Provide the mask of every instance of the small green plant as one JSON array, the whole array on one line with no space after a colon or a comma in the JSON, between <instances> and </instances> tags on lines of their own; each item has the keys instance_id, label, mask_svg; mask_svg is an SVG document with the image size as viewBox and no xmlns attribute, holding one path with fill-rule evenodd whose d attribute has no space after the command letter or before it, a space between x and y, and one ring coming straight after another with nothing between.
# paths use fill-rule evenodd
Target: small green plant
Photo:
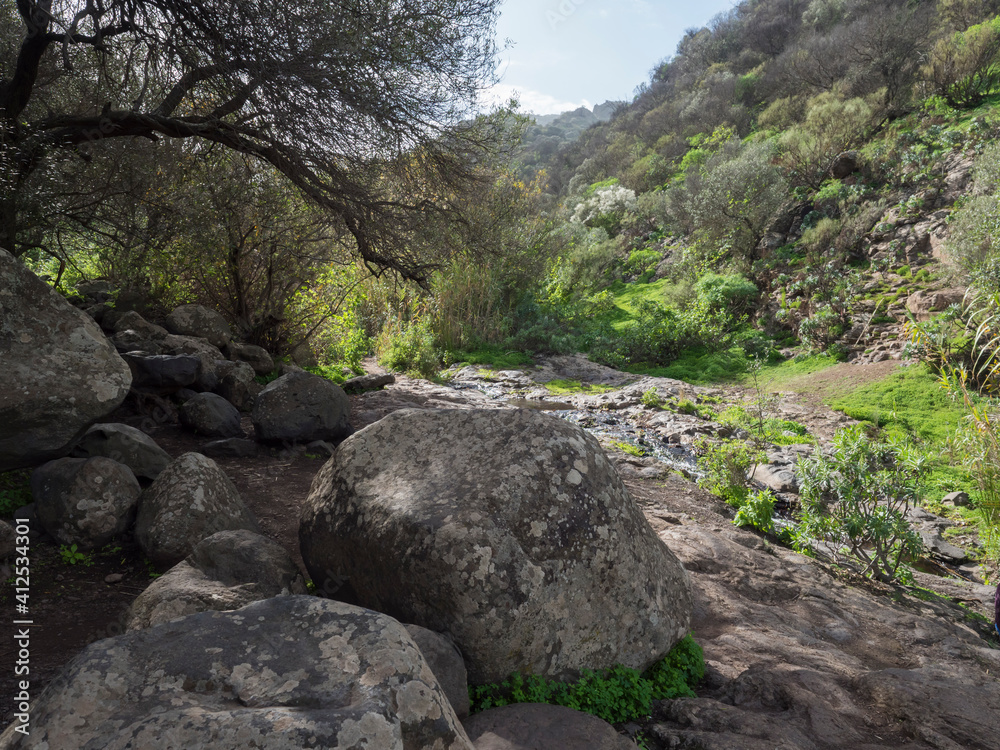
<instances>
[{"instance_id":1,"label":"small green plant","mask_svg":"<svg viewBox=\"0 0 1000 750\"><path fill-rule=\"evenodd\" d=\"M921 552L921 540L907 519L907 512L919 497L920 481L927 459L909 445L897 440L885 442L872 438L864 424L839 430L834 439L832 455L825 455L818 451L798 464L802 507L798 535L828 541L842 561L857 563L864 575L886 583L901 578L905 561Z\"/></svg>"},{"instance_id":2,"label":"small green plant","mask_svg":"<svg viewBox=\"0 0 1000 750\"><path fill-rule=\"evenodd\" d=\"M30 472L26 470L17 470L0 473L0 517L10 517L18 509L30 503L32 499L30 484Z\"/></svg>"},{"instance_id":3,"label":"small green plant","mask_svg":"<svg viewBox=\"0 0 1000 750\"><path fill-rule=\"evenodd\" d=\"M702 439L694 445L698 454L697 465L703 475L698 481L699 486L721 498L734 507L739 508L745 504L749 495L749 475L753 473L754 468L765 460L765 453L744 441L734 440L726 440L714 443L706 439Z\"/></svg>"},{"instance_id":4,"label":"small green plant","mask_svg":"<svg viewBox=\"0 0 1000 750\"><path fill-rule=\"evenodd\" d=\"M601 394L610 392L617 389L613 386L598 384L585 384L575 380L555 380L544 383L544 387L551 393L556 395L589 394Z\"/></svg>"},{"instance_id":5,"label":"small green plant","mask_svg":"<svg viewBox=\"0 0 1000 750\"><path fill-rule=\"evenodd\" d=\"M641 675L637 670L618 665L606 670L583 670L580 678L573 682L561 682L538 676L515 673L502 683L469 687L473 713L505 705L528 702L561 705L594 715L610 723L621 723L649 716L652 710L652 701L694 696L693 687L704 678L704 656L701 648L689 633L663 659Z\"/></svg>"},{"instance_id":6,"label":"small green plant","mask_svg":"<svg viewBox=\"0 0 1000 750\"><path fill-rule=\"evenodd\" d=\"M81 551L76 543L69 545L64 545L60 546L59 551L60 556L64 564L71 565L81 565L88 567L93 565L93 554Z\"/></svg>"},{"instance_id":7,"label":"small green plant","mask_svg":"<svg viewBox=\"0 0 1000 750\"><path fill-rule=\"evenodd\" d=\"M651 388L643 393L641 399L641 403L645 406L655 409L659 409L663 408L664 402L657 392L655 388Z\"/></svg>"},{"instance_id":8,"label":"small green plant","mask_svg":"<svg viewBox=\"0 0 1000 750\"><path fill-rule=\"evenodd\" d=\"M766 533L775 533L775 528L773 518L775 497L769 490L751 492L746 501L739 509L733 522L738 527L752 527Z\"/></svg>"},{"instance_id":9,"label":"small green plant","mask_svg":"<svg viewBox=\"0 0 1000 750\"><path fill-rule=\"evenodd\" d=\"M622 441L612 441L613 446L627 454L638 457L642 457L646 456L646 452L640 447L636 445Z\"/></svg>"}]
</instances>

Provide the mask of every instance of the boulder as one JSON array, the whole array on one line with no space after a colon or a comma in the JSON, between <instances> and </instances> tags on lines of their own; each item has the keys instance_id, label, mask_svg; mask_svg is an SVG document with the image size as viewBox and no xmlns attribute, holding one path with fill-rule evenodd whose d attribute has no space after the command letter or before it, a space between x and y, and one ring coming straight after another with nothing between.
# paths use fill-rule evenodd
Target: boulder
<instances>
[{"instance_id":1,"label":"boulder","mask_svg":"<svg viewBox=\"0 0 1000 750\"><path fill-rule=\"evenodd\" d=\"M266 386L257 397L252 412L252 419L258 440L271 443L294 442L307 443L316 440L338 441L352 432L349 424L350 404L348 397L340 387L320 377L303 372L292 372L277 379Z\"/></svg>"},{"instance_id":2,"label":"boulder","mask_svg":"<svg viewBox=\"0 0 1000 750\"><path fill-rule=\"evenodd\" d=\"M369 374L349 379L342 386L343 390L348 393L359 393L383 388L396 382L395 374L390 373L382 374Z\"/></svg>"},{"instance_id":3,"label":"boulder","mask_svg":"<svg viewBox=\"0 0 1000 750\"><path fill-rule=\"evenodd\" d=\"M257 455L259 446L255 441L241 438L228 438L207 443L201 447L202 454L212 458L249 458Z\"/></svg>"},{"instance_id":4,"label":"boulder","mask_svg":"<svg viewBox=\"0 0 1000 750\"><path fill-rule=\"evenodd\" d=\"M463 719L469 716L470 710L469 688L466 667L460 651L450 639L443 635L417 625L407 624L405 628L419 648L458 717Z\"/></svg>"},{"instance_id":5,"label":"boulder","mask_svg":"<svg viewBox=\"0 0 1000 750\"><path fill-rule=\"evenodd\" d=\"M153 341L161 341L167 337L168 331L163 327L150 323L138 313L134 311L128 311L116 317L112 329L116 334L131 330L145 339Z\"/></svg>"},{"instance_id":6,"label":"boulder","mask_svg":"<svg viewBox=\"0 0 1000 750\"><path fill-rule=\"evenodd\" d=\"M194 385L198 391L212 391L218 386L218 379L216 370L218 363L226 360L219 348L203 338L171 334L163 340L162 345L165 353L176 355L188 355L196 357L201 361L201 367Z\"/></svg>"},{"instance_id":7,"label":"boulder","mask_svg":"<svg viewBox=\"0 0 1000 750\"><path fill-rule=\"evenodd\" d=\"M268 375L275 370L275 362L269 353L261 347L249 344L230 342L225 351L230 360L248 363L253 369L256 375Z\"/></svg>"},{"instance_id":8,"label":"boulder","mask_svg":"<svg viewBox=\"0 0 1000 750\"><path fill-rule=\"evenodd\" d=\"M687 631L692 605L689 577L672 553L656 537L595 438L577 426L532 410L406 410L393 413L347 439L317 476L303 508L299 534L303 559L316 585L332 595L451 636L462 651L473 685L500 681L516 670L559 678L619 664L643 670L663 656Z\"/></svg>"},{"instance_id":9,"label":"boulder","mask_svg":"<svg viewBox=\"0 0 1000 750\"><path fill-rule=\"evenodd\" d=\"M149 355L160 355L164 353L164 348L161 342L149 338L143 334L131 329L125 329L110 336L110 340L118 352L123 353L136 352Z\"/></svg>"},{"instance_id":10,"label":"boulder","mask_svg":"<svg viewBox=\"0 0 1000 750\"><path fill-rule=\"evenodd\" d=\"M925 291L913 292L906 300L906 309L910 312L920 321L928 320L932 317L933 313L943 311L953 304L961 303L965 293L961 290Z\"/></svg>"},{"instance_id":11,"label":"boulder","mask_svg":"<svg viewBox=\"0 0 1000 750\"><path fill-rule=\"evenodd\" d=\"M618 734L610 724L592 715L561 706L544 704L520 703L487 710L463 720L463 724L476 750L549 750L556 748L563 750L636 750L636 744L626 737Z\"/></svg>"},{"instance_id":12,"label":"boulder","mask_svg":"<svg viewBox=\"0 0 1000 750\"><path fill-rule=\"evenodd\" d=\"M862 164L860 151L846 151L841 153L836 157L831 165L830 172L831 176L836 179L844 179L860 169Z\"/></svg>"},{"instance_id":13,"label":"boulder","mask_svg":"<svg viewBox=\"0 0 1000 750\"><path fill-rule=\"evenodd\" d=\"M219 532L199 542L189 556L158 578L133 602L126 616L127 630L146 628L186 615L204 611L226 611L238 609L252 602L286 594L306 594L306 586L295 563L281 545L258 534L245 530Z\"/></svg>"},{"instance_id":14,"label":"boulder","mask_svg":"<svg viewBox=\"0 0 1000 750\"><path fill-rule=\"evenodd\" d=\"M99 641L85 648L32 704L30 736L20 737L12 724L0 738L0 749L16 747L53 750L178 750L284 750L291 748L362 748L394 750L472 750L472 746L416 645L399 623L386 616L317 597L283 596L253 603L235 612L201 612L154 627Z\"/></svg>"},{"instance_id":15,"label":"boulder","mask_svg":"<svg viewBox=\"0 0 1000 750\"><path fill-rule=\"evenodd\" d=\"M148 558L161 569L175 565L191 553L198 542L220 531L244 529L260 533L257 521L243 502L236 488L228 477L211 459L196 453L187 453L172 462L140 496L135 529L136 540Z\"/></svg>"},{"instance_id":16,"label":"boulder","mask_svg":"<svg viewBox=\"0 0 1000 750\"><path fill-rule=\"evenodd\" d=\"M249 411L257 395L261 392L262 388L255 378L255 373L252 367L244 362L236 362L226 361L216 363L216 374L219 379L218 385L214 389L216 393L228 401L241 411Z\"/></svg>"},{"instance_id":17,"label":"boulder","mask_svg":"<svg viewBox=\"0 0 1000 750\"><path fill-rule=\"evenodd\" d=\"M787 465L761 464L756 467L749 478L760 483L777 493L789 493L798 494L799 488L798 478L792 466Z\"/></svg>"},{"instance_id":18,"label":"boulder","mask_svg":"<svg viewBox=\"0 0 1000 750\"><path fill-rule=\"evenodd\" d=\"M126 353L122 355L133 373L135 387L166 391L175 390L192 385L197 381L201 368L201 363L197 357L186 355L149 355L137 351Z\"/></svg>"},{"instance_id":19,"label":"boulder","mask_svg":"<svg viewBox=\"0 0 1000 750\"><path fill-rule=\"evenodd\" d=\"M139 429L123 424L106 423L92 426L84 435L72 451L72 456L86 458L98 456L104 456L127 466L137 478L153 480L168 466L172 459L155 441Z\"/></svg>"},{"instance_id":20,"label":"boulder","mask_svg":"<svg viewBox=\"0 0 1000 750\"><path fill-rule=\"evenodd\" d=\"M84 313L76 309L8 253L0 250L0 361L3 365L0 369L0 471L32 466L66 454L74 442L90 424L112 412L124 401L131 384L131 375L128 367L94 321Z\"/></svg>"},{"instance_id":21,"label":"boulder","mask_svg":"<svg viewBox=\"0 0 1000 750\"><path fill-rule=\"evenodd\" d=\"M200 393L182 404L179 409L180 423L200 435L215 438L241 438L246 435L241 426L241 417L237 408L221 396L211 393Z\"/></svg>"},{"instance_id":22,"label":"boulder","mask_svg":"<svg viewBox=\"0 0 1000 750\"><path fill-rule=\"evenodd\" d=\"M131 524L141 489L137 480L128 467L109 458L99 456L91 458L63 458L48 463L36 469L31 475L31 485L38 521L48 534L61 543L68 545L77 544L82 551L98 548L128 529Z\"/></svg>"},{"instance_id":23,"label":"boulder","mask_svg":"<svg viewBox=\"0 0 1000 750\"><path fill-rule=\"evenodd\" d=\"M205 339L215 347L222 347L229 343L232 337L232 332L230 326L222 315L215 311L200 305L181 305L172 311L165 320L165 326L171 333L183 336L191 336Z\"/></svg>"},{"instance_id":24,"label":"boulder","mask_svg":"<svg viewBox=\"0 0 1000 750\"><path fill-rule=\"evenodd\" d=\"M950 503L958 507L968 507L971 503L969 495L963 491L957 491L945 495L941 502L946 503Z\"/></svg>"}]
</instances>

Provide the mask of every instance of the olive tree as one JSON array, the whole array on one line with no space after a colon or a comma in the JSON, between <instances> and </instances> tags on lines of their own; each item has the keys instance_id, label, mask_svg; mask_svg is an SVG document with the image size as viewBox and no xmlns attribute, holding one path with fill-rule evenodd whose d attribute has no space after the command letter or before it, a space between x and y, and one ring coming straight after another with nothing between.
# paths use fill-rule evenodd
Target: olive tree
<instances>
[{"instance_id":1,"label":"olive tree","mask_svg":"<svg viewBox=\"0 0 1000 750\"><path fill-rule=\"evenodd\" d=\"M18 256L31 247L24 233L32 196L42 195L61 159L90 159L111 139L198 139L265 161L326 211L353 237L358 255L372 267L392 268L413 279L426 275L425 262L409 250L407 237L426 215L454 212L443 196L473 177L476 157L492 143L499 122L473 118L479 92L495 80L495 24L499 0L363 0L280 2L268 0L4 0L0 14L0 247Z\"/></svg>"}]
</instances>

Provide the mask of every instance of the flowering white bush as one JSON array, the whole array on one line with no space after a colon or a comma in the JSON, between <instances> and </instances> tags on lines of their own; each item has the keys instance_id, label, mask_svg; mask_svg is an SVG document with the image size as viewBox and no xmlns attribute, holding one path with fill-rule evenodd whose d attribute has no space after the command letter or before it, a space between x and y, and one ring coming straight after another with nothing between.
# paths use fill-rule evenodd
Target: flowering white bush
<instances>
[{"instance_id":1,"label":"flowering white bush","mask_svg":"<svg viewBox=\"0 0 1000 750\"><path fill-rule=\"evenodd\" d=\"M627 212L634 210L636 206L636 192L618 185L598 188L593 195L576 206L571 221L578 223L585 223L603 215L612 214L622 215Z\"/></svg>"}]
</instances>

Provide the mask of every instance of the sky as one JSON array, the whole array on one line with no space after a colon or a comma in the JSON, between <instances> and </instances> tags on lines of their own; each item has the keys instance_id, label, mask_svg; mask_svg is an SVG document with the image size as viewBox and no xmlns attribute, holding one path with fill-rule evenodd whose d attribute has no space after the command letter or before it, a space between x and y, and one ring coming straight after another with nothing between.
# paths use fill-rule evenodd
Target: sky
<instances>
[{"instance_id":1,"label":"sky","mask_svg":"<svg viewBox=\"0 0 1000 750\"><path fill-rule=\"evenodd\" d=\"M649 73L658 62L672 55L685 30L692 27L701 28L716 14L734 7L734 0L704 0L694 3L681 0L504 0L498 25L498 44L510 39L511 47L502 53L501 83L493 89L494 100L506 100L516 91L523 111L539 114L557 113L585 106L589 108L609 100L630 100L637 86L649 80Z\"/></svg>"}]
</instances>

